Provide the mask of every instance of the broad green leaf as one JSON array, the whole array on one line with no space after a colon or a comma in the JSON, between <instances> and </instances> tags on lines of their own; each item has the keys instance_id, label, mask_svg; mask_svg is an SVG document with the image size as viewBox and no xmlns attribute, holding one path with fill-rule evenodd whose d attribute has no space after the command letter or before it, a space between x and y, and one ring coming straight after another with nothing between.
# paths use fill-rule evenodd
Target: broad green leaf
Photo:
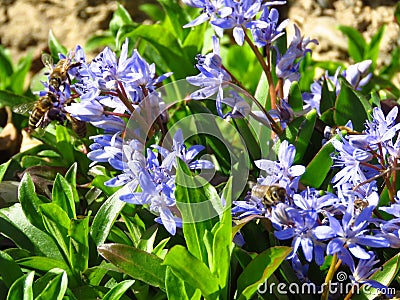
<instances>
[{"instance_id":1,"label":"broad green leaf","mask_svg":"<svg viewBox=\"0 0 400 300\"><path fill-rule=\"evenodd\" d=\"M65 271L60 269L54 269L53 268L52 273L58 273L50 280L49 280L47 284L42 291L36 298L35 296L35 300L46 300L50 299L59 300L63 299L63 298L68 286L68 279L67 275Z\"/></svg>"},{"instance_id":2,"label":"broad green leaf","mask_svg":"<svg viewBox=\"0 0 400 300\"><path fill-rule=\"evenodd\" d=\"M119 200L119 196L122 194L124 189L121 189L114 194L104 202L98 211L95 216L90 230L90 234L93 240L97 246L103 244L107 238L114 223L119 214L125 205L127 203Z\"/></svg>"},{"instance_id":3,"label":"broad green leaf","mask_svg":"<svg viewBox=\"0 0 400 300\"><path fill-rule=\"evenodd\" d=\"M49 32L48 44L50 51L50 53L54 60L54 62L57 62L59 59L58 54L61 53L65 55L67 54L67 48L60 43L55 36L52 31L51 29Z\"/></svg>"},{"instance_id":4,"label":"broad green leaf","mask_svg":"<svg viewBox=\"0 0 400 300\"><path fill-rule=\"evenodd\" d=\"M162 6L166 13L166 17L164 20L163 24L166 29L171 31L182 44L185 35L189 32L181 27L187 23L187 18L185 12L185 10L180 7L175 1L167 0L160 0L158 1Z\"/></svg>"},{"instance_id":5,"label":"broad green leaf","mask_svg":"<svg viewBox=\"0 0 400 300\"><path fill-rule=\"evenodd\" d=\"M67 213L69 219L77 218L76 217L75 205L74 198L74 194L71 185L67 181L62 175L58 173L55 179L52 191L52 202L60 207L63 211Z\"/></svg>"},{"instance_id":6,"label":"broad green leaf","mask_svg":"<svg viewBox=\"0 0 400 300\"><path fill-rule=\"evenodd\" d=\"M218 284L218 278L213 275L208 268L205 263L201 261L188 252L186 248L180 245L176 245L169 251L164 260L164 264L170 267L175 275L185 282L192 286L201 290L203 296L207 299L216 299L220 288Z\"/></svg>"},{"instance_id":7,"label":"broad green leaf","mask_svg":"<svg viewBox=\"0 0 400 300\"><path fill-rule=\"evenodd\" d=\"M76 271L82 272L88 268L89 254L89 221L90 215L82 219L72 219L68 233L70 240L69 246L70 260L72 268Z\"/></svg>"},{"instance_id":8,"label":"broad green leaf","mask_svg":"<svg viewBox=\"0 0 400 300\"><path fill-rule=\"evenodd\" d=\"M265 282L273 273L280 265L289 254L292 250L292 248L284 246L275 246L277 247L270 248L260 254L252 260L242 272L238 279L238 287L237 294L240 295L238 299L251 299L251 298L257 290L259 286Z\"/></svg>"},{"instance_id":9,"label":"broad green leaf","mask_svg":"<svg viewBox=\"0 0 400 300\"><path fill-rule=\"evenodd\" d=\"M310 144L310 140L313 133L314 128L317 116L316 110L314 108L304 116L298 118L291 122L285 130L283 135L283 139L287 140L296 147L296 153L295 162L300 162L307 150L308 145Z\"/></svg>"},{"instance_id":10,"label":"broad green leaf","mask_svg":"<svg viewBox=\"0 0 400 300\"><path fill-rule=\"evenodd\" d=\"M6 253L2 251L0 251L0 276L9 289L13 283L19 278L24 275L21 269L11 256Z\"/></svg>"},{"instance_id":11,"label":"broad green leaf","mask_svg":"<svg viewBox=\"0 0 400 300\"><path fill-rule=\"evenodd\" d=\"M71 140L71 136L66 127L61 125L56 125L56 145L62 155L65 162L68 166L72 165L75 161L73 150L73 145Z\"/></svg>"},{"instance_id":12,"label":"broad green leaf","mask_svg":"<svg viewBox=\"0 0 400 300\"><path fill-rule=\"evenodd\" d=\"M111 32L105 32L104 34L100 35L95 35L88 39L85 45L85 50L90 51L107 46L108 46L112 49L114 49L115 39L112 35Z\"/></svg>"},{"instance_id":13,"label":"broad green leaf","mask_svg":"<svg viewBox=\"0 0 400 300\"><path fill-rule=\"evenodd\" d=\"M32 287L34 278L34 273L33 271L21 277L16 281L14 283L11 287L9 291L7 296L7 300L33 300L33 291Z\"/></svg>"},{"instance_id":14,"label":"broad green leaf","mask_svg":"<svg viewBox=\"0 0 400 300\"><path fill-rule=\"evenodd\" d=\"M162 260L154 255L130 246L121 244L104 244L98 247L99 253L123 272L131 276L132 278L140 280L154 287L159 287L164 290L165 288L165 280L166 266L162 265Z\"/></svg>"},{"instance_id":15,"label":"broad green leaf","mask_svg":"<svg viewBox=\"0 0 400 300\"><path fill-rule=\"evenodd\" d=\"M118 4L118 8L117 9L114 13L109 25L110 30L113 36L116 37L119 29L124 25L134 24L133 23L132 19L128 11L120 4Z\"/></svg>"},{"instance_id":16,"label":"broad green leaf","mask_svg":"<svg viewBox=\"0 0 400 300\"><path fill-rule=\"evenodd\" d=\"M270 104L267 105L267 100L269 97L269 85L267 79L267 78L264 72L262 72L261 75L260 79L259 79L257 88L255 93L255 97L259 102L260 104L264 106L266 110L272 109L270 107Z\"/></svg>"},{"instance_id":17,"label":"broad green leaf","mask_svg":"<svg viewBox=\"0 0 400 300\"><path fill-rule=\"evenodd\" d=\"M56 240L57 244L62 251L65 257L69 257L69 239L68 232L70 225L70 220L66 212L60 208L57 204L51 203L42 204L39 209L42 215L43 222L47 232Z\"/></svg>"},{"instance_id":18,"label":"broad green leaf","mask_svg":"<svg viewBox=\"0 0 400 300\"><path fill-rule=\"evenodd\" d=\"M15 94L15 93L8 91L4 90L0 90L0 106L8 106L12 108L21 104L29 103L35 101L35 99L29 98L25 96Z\"/></svg>"},{"instance_id":19,"label":"broad green leaf","mask_svg":"<svg viewBox=\"0 0 400 300\"><path fill-rule=\"evenodd\" d=\"M261 156L261 151L259 143L259 139L255 138L254 134L249 125L248 121L243 119L236 119L235 123L239 132L245 143L251 157L253 161L260 158Z\"/></svg>"},{"instance_id":20,"label":"broad green leaf","mask_svg":"<svg viewBox=\"0 0 400 300\"><path fill-rule=\"evenodd\" d=\"M150 3L146 3L139 6L139 10L143 12L149 16L153 21L162 21L165 17L165 13L158 5Z\"/></svg>"},{"instance_id":21,"label":"broad green leaf","mask_svg":"<svg viewBox=\"0 0 400 300\"><path fill-rule=\"evenodd\" d=\"M304 185L309 186L316 188L319 188L325 179L331 169L333 163L330 155L334 152L335 149L332 144L333 143L327 142L319 151L312 160L306 167L306 172L301 176L301 181Z\"/></svg>"},{"instance_id":22,"label":"broad green leaf","mask_svg":"<svg viewBox=\"0 0 400 300\"><path fill-rule=\"evenodd\" d=\"M135 280L126 280L119 283L112 288L102 299L105 300L116 300L120 299L123 295L135 282Z\"/></svg>"},{"instance_id":23,"label":"broad green leaf","mask_svg":"<svg viewBox=\"0 0 400 300\"><path fill-rule=\"evenodd\" d=\"M189 300L189 298L186 292L184 279L182 279L174 274L171 268L172 267L167 267L166 274L166 278L165 282L166 286L166 290L167 298L170 300Z\"/></svg>"},{"instance_id":24,"label":"broad green leaf","mask_svg":"<svg viewBox=\"0 0 400 300\"><path fill-rule=\"evenodd\" d=\"M158 230L158 227L156 226L151 226L141 237L137 246L137 248L145 251L149 253L153 252L154 244Z\"/></svg>"},{"instance_id":25,"label":"broad green leaf","mask_svg":"<svg viewBox=\"0 0 400 300\"><path fill-rule=\"evenodd\" d=\"M0 77L1 81L2 81L8 78L12 75L13 71L13 63L12 61L8 50L1 46L0 47ZM2 86L3 82L0 82L0 88L5 90L6 86Z\"/></svg>"},{"instance_id":26,"label":"broad green leaf","mask_svg":"<svg viewBox=\"0 0 400 300\"><path fill-rule=\"evenodd\" d=\"M111 265L111 264L104 261L102 261L99 266L96 266L86 269L82 274L86 281L89 285L96 286L100 285L100 284L104 277L108 272L109 270L104 267L103 266L107 264Z\"/></svg>"},{"instance_id":27,"label":"broad green leaf","mask_svg":"<svg viewBox=\"0 0 400 300\"><path fill-rule=\"evenodd\" d=\"M46 233L31 224L25 216L20 204L16 202L13 206L6 208L0 210L0 232L13 241L21 248L29 251L33 254L40 255L60 260L62 260L62 257L59 252L56 245L51 237Z\"/></svg>"},{"instance_id":28,"label":"broad green leaf","mask_svg":"<svg viewBox=\"0 0 400 300\"><path fill-rule=\"evenodd\" d=\"M31 66L32 60L32 55L30 52L29 54L22 58L19 62L12 75L10 79L11 81L11 90L17 94L23 94L25 89L25 84L26 78Z\"/></svg>"},{"instance_id":29,"label":"broad green leaf","mask_svg":"<svg viewBox=\"0 0 400 300\"><path fill-rule=\"evenodd\" d=\"M298 82L293 82L290 87L289 97L288 101L291 107L294 111L301 111L303 108L303 101L301 91Z\"/></svg>"},{"instance_id":30,"label":"broad green leaf","mask_svg":"<svg viewBox=\"0 0 400 300\"><path fill-rule=\"evenodd\" d=\"M41 256L31 256L29 257L23 258L18 260L17 263L21 266L30 269L36 270L40 272L48 272L53 269L56 268L62 269L62 270L66 271L68 276L72 275L71 271L66 263L62 261L47 257Z\"/></svg>"},{"instance_id":31,"label":"broad green leaf","mask_svg":"<svg viewBox=\"0 0 400 300\"><path fill-rule=\"evenodd\" d=\"M0 165L0 181L1 183L7 170L11 162L11 160L8 160L8 161Z\"/></svg>"},{"instance_id":32,"label":"broad green leaf","mask_svg":"<svg viewBox=\"0 0 400 300\"><path fill-rule=\"evenodd\" d=\"M341 89L339 94L335 105L334 118L336 125L345 125L351 119L353 124L354 129L361 132L365 128L364 124L368 117L368 112L371 108L371 106L365 98L365 97L358 92L354 90L346 80L342 78L340 78Z\"/></svg>"},{"instance_id":33,"label":"broad green leaf","mask_svg":"<svg viewBox=\"0 0 400 300\"><path fill-rule=\"evenodd\" d=\"M329 86L330 84L330 80L328 84L328 79L324 79L322 85L321 97L320 106L320 111L322 115L325 111L326 111L334 107L336 99L336 91L334 90L330 90Z\"/></svg>"},{"instance_id":34,"label":"broad green leaf","mask_svg":"<svg viewBox=\"0 0 400 300\"><path fill-rule=\"evenodd\" d=\"M372 68L375 68L379 54L380 46L383 36L385 32L386 26L381 26L377 32L372 37L370 42L367 47L364 59L371 59L372 61Z\"/></svg>"},{"instance_id":35,"label":"broad green leaf","mask_svg":"<svg viewBox=\"0 0 400 300\"><path fill-rule=\"evenodd\" d=\"M119 190L119 187L109 187L104 185L104 183L110 179L112 179L108 176L104 175L96 175L94 179L92 180L91 185L99 189L105 193L107 195L105 196L110 196Z\"/></svg>"},{"instance_id":36,"label":"broad green leaf","mask_svg":"<svg viewBox=\"0 0 400 300\"><path fill-rule=\"evenodd\" d=\"M178 159L177 173L175 182L176 186L175 195L177 206L181 213L182 217L184 235L189 252L194 256L203 262L207 264L207 251L203 242L203 237L206 231L211 231L215 222L211 221L218 214L212 204L221 200L214 188L208 183L200 182L199 177L193 177L189 168L184 162Z\"/></svg>"},{"instance_id":37,"label":"broad green leaf","mask_svg":"<svg viewBox=\"0 0 400 300\"><path fill-rule=\"evenodd\" d=\"M348 51L350 55L355 61L355 62L359 62L363 60L365 56L365 52L367 47L367 44L361 33L359 32L355 29L349 26L344 26L342 25L337 28L348 37Z\"/></svg>"},{"instance_id":38,"label":"broad green leaf","mask_svg":"<svg viewBox=\"0 0 400 300\"><path fill-rule=\"evenodd\" d=\"M77 167L77 163L75 162L68 170L66 174L65 173L65 178L71 187L73 195L73 199L75 203L79 203L79 197L78 193L76 189L76 183Z\"/></svg>"},{"instance_id":39,"label":"broad green leaf","mask_svg":"<svg viewBox=\"0 0 400 300\"><path fill-rule=\"evenodd\" d=\"M225 205L226 209L224 211L220 221L215 226L213 231L212 260L211 271L219 280L219 284L221 288L227 294L228 281L230 272L231 244L232 246L232 216L231 212L232 198L232 184L233 178L231 177L224 188L223 193L223 198L226 204Z\"/></svg>"},{"instance_id":40,"label":"broad green leaf","mask_svg":"<svg viewBox=\"0 0 400 300\"><path fill-rule=\"evenodd\" d=\"M369 279L375 280L384 285L389 286L394 279L398 276L400 269L400 254L396 255L384 263L382 267L375 272ZM363 288L359 289L359 293L354 295L351 299L357 300L366 299L370 300L374 299L381 294L375 289L371 287L367 289Z\"/></svg>"},{"instance_id":41,"label":"broad green leaf","mask_svg":"<svg viewBox=\"0 0 400 300\"><path fill-rule=\"evenodd\" d=\"M182 48L172 33L167 31L164 26L157 24L151 25L142 25L140 26L126 36L133 38L140 38L150 43L159 54L160 61L153 60L160 68L163 63L165 68L164 72L173 71L175 79L185 78L189 70L190 73L193 64L190 58L186 57L182 52ZM175 61L179 61L179 69L176 64Z\"/></svg>"}]
</instances>

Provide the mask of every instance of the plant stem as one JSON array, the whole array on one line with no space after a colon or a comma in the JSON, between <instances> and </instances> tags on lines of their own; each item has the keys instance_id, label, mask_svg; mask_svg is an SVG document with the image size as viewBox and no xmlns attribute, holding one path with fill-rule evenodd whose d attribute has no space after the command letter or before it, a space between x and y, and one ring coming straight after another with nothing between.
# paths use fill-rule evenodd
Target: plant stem
<instances>
[{"instance_id":1,"label":"plant stem","mask_svg":"<svg viewBox=\"0 0 400 300\"><path fill-rule=\"evenodd\" d=\"M266 75L269 87L269 91L271 102L271 109L276 109L276 105L277 97L273 80L272 75L270 69L270 62L268 59L268 66L258 49L251 40L246 33L244 27L244 37L246 41L249 45L256 56L261 65L263 70ZM269 49L267 49L267 56L269 59Z\"/></svg>"},{"instance_id":2,"label":"plant stem","mask_svg":"<svg viewBox=\"0 0 400 300\"><path fill-rule=\"evenodd\" d=\"M337 261L338 263L338 257L336 253L333 256L330 267L327 274L325 279L324 288L323 292L321 296L321 300L328 300L329 294L329 286L335 272Z\"/></svg>"}]
</instances>

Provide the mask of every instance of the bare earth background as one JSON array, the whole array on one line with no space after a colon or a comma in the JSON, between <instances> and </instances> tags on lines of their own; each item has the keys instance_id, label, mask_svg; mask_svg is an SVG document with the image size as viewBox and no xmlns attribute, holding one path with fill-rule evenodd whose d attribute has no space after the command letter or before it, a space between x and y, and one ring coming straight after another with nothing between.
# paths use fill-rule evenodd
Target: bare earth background
<instances>
[{"instance_id":1,"label":"bare earth background","mask_svg":"<svg viewBox=\"0 0 400 300\"><path fill-rule=\"evenodd\" d=\"M103 0L0 0L0 44L9 49L15 62L23 55L32 50L35 59L32 67L34 72L41 68L40 53L46 49L48 33L51 28L55 35L69 50L79 44L84 45L88 38L95 34L107 29L113 12L117 7L117 1ZM318 38L320 45L314 48L314 58L318 60L333 60L348 61L346 39L336 28L339 24L353 26L363 33L364 37L368 39L376 32L380 26L386 24L387 28L381 46L381 54L379 64L387 64L389 60L389 54L396 45L400 45L399 27L394 21L393 12L397 0L372 0L368 1L354 0L289 0L290 9L283 12L302 29L302 33L313 38ZM128 9L135 21L143 21L146 17L137 7L150 0L119 1ZM291 38L293 25L289 25L289 39Z\"/></svg>"}]
</instances>

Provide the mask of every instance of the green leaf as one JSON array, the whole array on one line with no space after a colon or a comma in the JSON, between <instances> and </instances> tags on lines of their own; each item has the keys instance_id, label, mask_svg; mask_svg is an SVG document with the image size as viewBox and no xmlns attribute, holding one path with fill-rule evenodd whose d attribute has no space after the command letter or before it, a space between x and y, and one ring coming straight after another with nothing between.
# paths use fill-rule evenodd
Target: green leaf
<instances>
[{"instance_id":1,"label":"green leaf","mask_svg":"<svg viewBox=\"0 0 400 300\"><path fill-rule=\"evenodd\" d=\"M61 125L56 125L56 146L59 150L63 156L64 160L64 161L68 166L72 165L75 161L75 159L73 151L73 147L71 139L71 136L66 127Z\"/></svg>"},{"instance_id":2,"label":"green leaf","mask_svg":"<svg viewBox=\"0 0 400 300\"><path fill-rule=\"evenodd\" d=\"M375 272L369 279L375 280L384 285L389 286L394 279L395 279L398 274L400 270L400 254L396 255L384 263L382 267ZM362 288L358 291L360 292L356 294L350 299L358 300L365 299L373 300L371 299L377 299L375 298L381 294L375 289L370 287L369 289Z\"/></svg>"},{"instance_id":3,"label":"green leaf","mask_svg":"<svg viewBox=\"0 0 400 300\"><path fill-rule=\"evenodd\" d=\"M224 188L223 193L223 198L225 201L225 209L221 218L221 221L216 224L213 230L212 258L211 272L219 279L219 285L222 290L227 290L228 286L228 282L230 271L231 248L232 242L232 216L231 212L232 198L232 185L233 179L231 176Z\"/></svg>"},{"instance_id":4,"label":"green leaf","mask_svg":"<svg viewBox=\"0 0 400 300\"><path fill-rule=\"evenodd\" d=\"M11 256L6 253L2 251L0 251L0 276L8 288L10 288L13 283L19 278L24 275L21 269Z\"/></svg>"},{"instance_id":5,"label":"green leaf","mask_svg":"<svg viewBox=\"0 0 400 300\"><path fill-rule=\"evenodd\" d=\"M283 246L276 246L268 249L257 256L248 264L241 274L238 279L238 285L237 294L240 295L238 299L250 299L255 292L257 291L258 287L266 281L280 265L289 254L292 250L292 248Z\"/></svg>"},{"instance_id":6,"label":"green leaf","mask_svg":"<svg viewBox=\"0 0 400 300\"><path fill-rule=\"evenodd\" d=\"M0 106L7 106L12 107L23 104L31 102L35 101L34 100L34 99L26 97L27 96L18 95L12 92L4 90L0 90Z\"/></svg>"},{"instance_id":7,"label":"green leaf","mask_svg":"<svg viewBox=\"0 0 400 300\"><path fill-rule=\"evenodd\" d=\"M200 178L206 181L198 176L194 178L185 162L178 159L177 173L175 182L176 186L175 194L176 204L182 216L183 230L188 249L191 254L207 264L207 250L203 242L203 237L206 231L211 231L215 223L212 219L222 211L219 207L213 207L213 203L220 202L220 199L214 187L205 182L201 182Z\"/></svg>"},{"instance_id":8,"label":"green leaf","mask_svg":"<svg viewBox=\"0 0 400 300\"><path fill-rule=\"evenodd\" d=\"M298 118L291 122L285 130L283 135L283 139L287 140L296 147L296 153L295 162L299 162L303 157L306 153L314 128L317 116L316 110L314 108L304 116Z\"/></svg>"},{"instance_id":9,"label":"green leaf","mask_svg":"<svg viewBox=\"0 0 400 300\"><path fill-rule=\"evenodd\" d=\"M218 284L218 279L211 273L206 264L199 260L188 252L186 248L180 245L177 245L170 249L170 250L166 256L163 264L170 266L176 276L193 287L201 290L203 296L207 299L216 299L220 288Z\"/></svg>"},{"instance_id":10,"label":"green leaf","mask_svg":"<svg viewBox=\"0 0 400 300\"><path fill-rule=\"evenodd\" d=\"M159 54L159 61L153 60L160 69L163 65L163 71L166 72L173 70L175 79L186 78L186 74L190 72L193 64L190 57L189 59L182 51L182 48L173 34L166 30L164 26L157 24L151 25L141 25L126 36L135 39L140 38L150 43L154 48L153 50ZM178 69L176 65L176 61L180 62Z\"/></svg>"},{"instance_id":11,"label":"green leaf","mask_svg":"<svg viewBox=\"0 0 400 300\"><path fill-rule=\"evenodd\" d=\"M30 52L29 54L22 58L19 62L16 69L15 68L14 72L10 78L11 82L11 90L17 94L23 94L25 89L25 84L26 78L31 66L32 60L32 55Z\"/></svg>"},{"instance_id":12,"label":"green leaf","mask_svg":"<svg viewBox=\"0 0 400 300\"><path fill-rule=\"evenodd\" d=\"M52 31L51 29L49 32L48 44L50 51L50 53L56 63L59 59L59 58L58 54L61 53L65 55L67 54L67 48L60 43L55 36Z\"/></svg>"},{"instance_id":13,"label":"green leaf","mask_svg":"<svg viewBox=\"0 0 400 300\"><path fill-rule=\"evenodd\" d=\"M293 82L290 87L289 97L288 101L291 107L294 111L301 111L303 108L303 101L301 91L298 82Z\"/></svg>"},{"instance_id":14,"label":"green leaf","mask_svg":"<svg viewBox=\"0 0 400 300\"><path fill-rule=\"evenodd\" d=\"M70 237L69 250L70 256L70 260L72 267L75 271L82 272L88 268L89 254L89 215L83 219L72 219L68 233Z\"/></svg>"},{"instance_id":15,"label":"green leaf","mask_svg":"<svg viewBox=\"0 0 400 300\"><path fill-rule=\"evenodd\" d=\"M116 39L112 36L111 32L107 32L102 35L95 35L88 39L85 45L85 50L88 51L92 51L96 49L108 46L112 49L114 48L115 40Z\"/></svg>"},{"instance_id":16,"label":"green leaf","mask_svg":"<svg viewBox=\"0 0 400 300\"><path fill-rule=\"evenodd\" d=\"M42 255L51 258L62 260L62 257L59 252L56 245L51 237L46 233L31 224L25 216L20 204L16 202L13 206L6 208L0 210L0 232L14 242L19 247L27 250L36 255Z\"/></svg>"},{"instance_id":17,"label":"green leaf","mask_svg":"<svg viewBox=\"0 0 400 300\"><path fill-rule=\"evenodd\" d=\"M63 211L67 213L69 219L77 218L76 217L75 205L74 198L74 194L71 185L67 181L59 172L56 176L53 187L52 194L52 202L64 210Z\"/></svg>"},{"instance_id":18,"label":"green leaf","mask_svg":"<svg viewBox=\"0 0 400 300\"><path fill-rule=\"evenodd\" d=\"M167 267L166 274L166 278L165 282L166 286L167 299L172 300L189 300L189 298L186 292L185 285L185 280L180 278L174 274L171 268L172 267Z\"/></svg>"},{"instance_id":19,"label":"green leaf","mask_svg":"<svg viewBox=\"0 0 400 300\"><path fill-rule=\"evenodd\" d=\"M36 194L35 190L35 186L33 182L29 173L25 173L22 179L18 189L18 198L21 203L22 209L25 215L31 224L42 230L44 229L42 217L39 213L39 206L44 203Z\"/></svg>"},{"instance_id":20,"label":"green leaf","mask_svg":"<svg viewBox=\"0 0 400 300\"><path fill-rule=\"evenodd\" d=\"M68 273L66 274L71 277L71 271L66 263L62 261L47 257L41 256L31 256L29 257L20 259L16 262L21 266L30 269L36 270L40 272L41 273L48 272L54 268L58 268L63 270Z\"/></svg>"},{"instance_id":21,"label":"green leaf","mask_svg":"<svg viewBox=\"0 0 400 300\"><path fill-rule=\"evenodd\" d=\"M112 288L102 299L105 300L116 300L120 299L123 295L135 282L135 280L126 280L119 283Z\"/></svg>"},{"instance_id":22,"label":"green leaf","mask_svg":"<svg viewBox=\"0 0 400 300\"><path fill-rule=\"evenodd\" d=\"M306 171L301 177L301 181L304 185L309 186L316 188L319 188L324 181L330 170L333 163L330 154L336 151L331 142L327 142L319 151L312 160L306 167Z\"/></svg>"},{"instance_id":23,"label":"green leaf","mask_svg":"<svg viewBox=\"0 0 400 300\"><path fill-rule=\"evenodd\" d=\"M105 244L98 247L99 253L123 272L131 276L132 278L140 280L152 286L162 288L160 289L165 289L165 280L166 266L162 266L162 260L154 255L130 246L121 244Z\"/></svg>"},{"instance_id":24,"label":"green leaf","mask_svg":"<svg viewBox=\"0 0 400 300\"><path fill-rule=\"evenodd\" d=\"M60 269L53 269L52 268L51 273L56 273L56 275L50 280L49 280L47 284L42 291L36 298L35 296L35 300L46 300L50 299L59 300L63 299L63 298L68 286L68 279L67 275L65 271Z\"/></svg>"},{"instance_id":25,"label":"green leaf","mask_svg":"<svg viewBox=\"0 0 400 300\"><path fill-rule=\"evenodd\" d=\"M154 4L150 3L146 3L139 6L139 10L143 12L149 16L153 21L162 21L165 17L165 12L161 9L159 5Z\"/></svg>"},{"instance_id":26,"label":"green leaf","mask_svg":"<svg viewBox=\"0 0 400 300\"><path fill-rule=\"evenodd\" d=\"M320 106L320 111L322 115L325 111L326 111L334 107L336 99L336 93L334 90L330 90L328 86L332 83L331 82L327 80L330 80L326 78L323 80L322 87L321 97Z\"/></svg>"},{"instance_id":27,"label":"green leaf","mask_svg":"<svg viewBox=\"0 0 400 300\"><path fill-rule=\"evenodd\" d=\"M43 222L46 229L49 234L56 240L57 244L62 251L65 257L69 257L69 248L68 250L69 241L68 232L70 224L70 220L66 212L55 203L48 203L42 204L39 208L39 210L42 214Z\"/></svg>"},{"instance_id":28,"label":"green leaf","mask_svg":"<svg viewBox=\"0 0 400 300\"><path fill-rule=\"evenodd\" d=\"M33 291L32 287L34 278L34 273L33 271L21 277L16 281L14 283L11 287L9 291L7 296L7 300L33 300Z\"/></svg>"},{"instance_id":29,"label":"green leaf","mask_svg":"<svg viewBox=\"0 0 400 300\"><path fill-rule=\"evenodd\" d=\"M91 227L90 234L93 240L97 246L103 244L107 238L114 223L119 214L125 205L127 203L119 200L119 196L123 193L124 187L114 194L104 202L95 216Z\"/></svg>"},{"instance_id":30,"label":"green leaf","mask_svg":"<svg viewBox=\"0 0 400 300\"><path fill-rule=\"evenodd\" d=\"M76 181L77 167L77 163L75 162L68 170L66 174L65 173L65 178L71 187L73 195L73 199L75 203L79 203L79 196L76 187Z\"/></svg>"},{"instance_id":31,"label":"green leaf","mask_svg":"<svg viewBox=\"0 0 400 300\"><path fill-rule=\"evenodd\" d=\"M8 51L1 46L0 47L0 77L1 81L0 84L3 84L3 80L7 79L8 78L12 75L13 71L13 63L9 54ZM5 86L0 85L1 89L5 89L7 87Z\"/></svg>"},{"instance_id":32,"label":"green leaf","mask_svg":"<svg viewBox=\"0 0 400 300\"><path fill-rule=\"evenodd\" d=\"M163 23L164 27L168 30L171 30L172 32L180 42L183 42L184 34L189 33L181 27L187 23L186 13L185 15L185 10L180 7L175 1L167 0L158 0L164 9L166 13L166 17Z\"/></svg>"},{"instance_id":33,"label":"green leaf","mask_svg":"<svg viewBox=\"0 0 400 300\"><path fill-rule=\"evenodd\" d=\"M8 160L8 161L0 165L0 183L1 183L8 168L11 162L11 160Z\"/></svg>"},{"instance_id":34,"label":"green leaf","mask_svg":"<svg viewBox=\"0 0 400 300\"><path fill-rule=\"evenodd\" d=\"M348 37L348 49L349 55L353 58L355 62L359 62L363 60L364 59L367 46L367 44L361 33L359 32L355 29L351 27L342 25L337 28Z\"/></svg>"},{"instance_id":35,"label":"green leaf","mask_svg":"<svg viewBox=\"0 0 400 300\"><path fill-rule=\"evenodd\" d=\"M120 4L118 4L118 8L117 9L114 13L109 25L110 30L113 36L116 37L119 30L122 26L127 25L133 24L132 18L131 17L128 11Z\"/></svg>"},{"instance_id":36,"label":"green leaf","mask_svg":"<svg viewBox=\"0 0 400 300\"><path fill-rule=\"evenodd\" d=\"M354 90L346 80L342 78L338 78L341 85L341 89L339 94L335 105L334 118L336 125L345 125L351 119L355 130L360 132L365 128L364 124L368 117L368 111L371 110L371 106L362 94Z\"/></svg>"},{"instance_id":37,"label":"green leaf","mask_svg":"<svg viewBox=\"0 0 400 300\"><path fill-rule=\"evenodd\" d=\"M382 40L383 36L385 32L386 26L381 26L374 36L372 37L370 42L367 47L364 59L371 59L372 61L372 68L375 68L377 63L378 55L379 57L380 44Z\"/></svg>"}]
</instances>

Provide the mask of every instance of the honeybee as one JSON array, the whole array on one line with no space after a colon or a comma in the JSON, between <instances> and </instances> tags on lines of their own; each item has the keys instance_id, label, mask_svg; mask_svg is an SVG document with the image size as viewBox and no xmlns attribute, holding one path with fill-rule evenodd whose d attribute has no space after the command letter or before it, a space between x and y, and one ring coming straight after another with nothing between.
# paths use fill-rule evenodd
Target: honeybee
<instances>
[{"instance_id":1,"label":"honeybee","mask_svg":"<svg viewBox=\"0 0 400 300\"><path fill-rule=\"evenodd\" d=\"M80 139L86 136L87 130L86 126L86 122L79 120L73 117L68 113L66 113L66 115L71 124L72 129Z\"/></svg>"},{"instance_id":2,"label":"honeybee","mask_svg":"<svg viewBox=\"0 0 400 300\"><path fill-rule=\"evenodd\" d=\"M357 210L362 211L364 209L369 206L369 204L368 200L364 199L365 200L358 198L354 200L354 209Z\"/></svg>"},{"instance_id":3,"label":"honeybee","mask_svg":"<svg viewBox=\"0 0 400 300\"><path fill-rule=\"evenodd\" d=\"M252 188L251 195L262 200L262 203L267 207L275 205L280 202L285 202L286 196L287 196L286 189L276 184L270 185L265 185L257 184Z\"/></svg>"},{"instance_id":4,"label":"honeybee","mask_svg":"<svg viewBox=\"0 0 400 300\"><path fill-rule=\"evenodd\" d=\"M28 124L31 131L39 127L44 129L52 120L56 120L62 122L66 119L60 109L53 106L57 102L57 98L51 93L49 93L39 98L37 101L36 101L19 105L13 107L13 111L20 114L24 114L30 111L30 114Z\"/></svg>"},{"instance_id":5,"label":"honeybee","mask_svg":"<svg viewBox=\"0 0 400 300\"><path fill-rule=\"evenodd\" d=\"M55 90L59 90L60 86L66 82L67 80L70 81L69 74L68 76L68 71L80 65L80 62L72 63L70 58L66 58L59 60L57 64L54 66L53 60L50 54L44 52L41 57L42 63L50 70L49 85L55 89Z\"/></svg>"}]
</instances>

